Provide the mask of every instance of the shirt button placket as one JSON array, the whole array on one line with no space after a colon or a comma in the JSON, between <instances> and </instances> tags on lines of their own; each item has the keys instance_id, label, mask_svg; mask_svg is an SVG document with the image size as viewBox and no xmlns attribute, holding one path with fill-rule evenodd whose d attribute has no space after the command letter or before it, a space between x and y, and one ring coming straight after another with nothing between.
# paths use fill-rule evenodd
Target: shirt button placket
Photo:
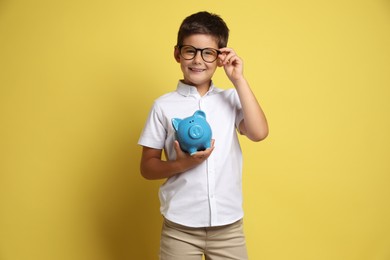
<instances>
[{"instance_id":1,"label":"shirt button placket","mask_svg":"<svg viewBox=\"0 0 390 260\"><path fill-rule=\"evenodd\" d=\"M208 188L208 194L210 209L210 223L212 226L216 224L217 220L217 206L215 194L215 179L214 160L213 155L211 154L207 161L207 168Z\"/></svg>"},{"instance_id":2,"label":"shirt button placket","mask_svg":"<svg viewBox=\"0 0 390 260\"><path fill-rule=\"evenodd\" d=\"M198 106L201 111L203 107L203 102L201 97L199 100Z\"/></svg>"},{"instance_id":3,"label":"shirt button placket","mask_svg":"<svg viewBox=\"0 0 390 260\"><path fill-rule=\"evenodd\" d=\"M210 225L214 226L215 225L217 224L217 206L215 194L215 171L214 158L212 153L209 158L207 160L207 182L208 196L210 211ZM201 110L205 110L205 104L204 100L206 96L205 96L199 99L199 109Z\"/></svg>"}]
</instances>

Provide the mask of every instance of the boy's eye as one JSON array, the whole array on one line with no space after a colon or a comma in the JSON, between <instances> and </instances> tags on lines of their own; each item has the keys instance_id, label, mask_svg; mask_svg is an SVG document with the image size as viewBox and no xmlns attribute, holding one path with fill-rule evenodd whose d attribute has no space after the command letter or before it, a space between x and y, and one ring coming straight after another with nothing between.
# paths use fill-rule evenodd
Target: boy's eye
<instances>
[{"instance_id":1,"label":"boy's eye","mask_svg":"<svg viewBox=\"0 0 390 260\"><path fill-rule=\"evenodd\" d=\"M213 56L215 56L217 54L215 50L211 49L205 49L203 52L204 55Z\"/></svg>"},{"instance_id":2,"label":"boy's eye","mask_svg":"<svg viewBox=\"0 0 390 260\"><path fill-rule=\"evenodd\" d=\"M189 47L184 47L183 49L182 47L182 52L188 54L192 54L196 52L197 51L193 48Z\"/></svg>"}]
</instances>

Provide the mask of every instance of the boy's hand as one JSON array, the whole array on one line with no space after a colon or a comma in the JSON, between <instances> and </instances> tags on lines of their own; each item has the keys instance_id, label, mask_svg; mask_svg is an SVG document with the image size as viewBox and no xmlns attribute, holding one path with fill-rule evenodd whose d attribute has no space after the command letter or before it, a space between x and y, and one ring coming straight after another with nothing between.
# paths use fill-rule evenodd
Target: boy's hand
<instances>
[{"instance_id":1,"label":"boy's hand","mask_svg":"<svg viewBox=\"0 0 390 260\"><path fill-rule=\"evenodd\" d=\"M199 151L192 155L189 154L182 151L180 147L179 142L175 139L174 146L177 155L176 159L177 161L181 161L184 165L182 165L189 169L194 167L198 165L208 159L208 158L214 149L214 144L215 140L213 138L211 142L211 147L203 151Z\"/></svg>"},{"instance_id":2,"label":"boy's hand","mask_svg":"<svg viewBox=\"0 0 390 260\"><path fill-rule=\"evenodd\" d=\"M220 66L223 66L226 74L230 80L234 83L244 78L243 73L243 61L238 57L233 49L229 48L224 48L218 49L222 52L219 56L220 61Z\"/></svg>"}]
</instances>

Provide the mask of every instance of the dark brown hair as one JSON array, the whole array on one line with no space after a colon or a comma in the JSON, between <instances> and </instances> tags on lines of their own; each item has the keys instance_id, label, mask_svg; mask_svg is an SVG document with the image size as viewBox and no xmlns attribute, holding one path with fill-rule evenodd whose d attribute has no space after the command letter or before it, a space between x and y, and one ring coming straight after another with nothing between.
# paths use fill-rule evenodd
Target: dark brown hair
<instances>
[{"instance_id":1,"label":"dark brown hair","mask_svg":"<svg viewBox=\"0 0 390 260\"><path fill-rule=\"evenodd\" d=\"M219 15L214 14L204 11L195 13L185 18L182 23L179 29L177 41L178 46L182 45L185 38L194 34L204 34L213 36L216 40L219 48L226 47L227 45L229 34L229 29L226 24L223 20Z\"/></svg>"}]
</instances>

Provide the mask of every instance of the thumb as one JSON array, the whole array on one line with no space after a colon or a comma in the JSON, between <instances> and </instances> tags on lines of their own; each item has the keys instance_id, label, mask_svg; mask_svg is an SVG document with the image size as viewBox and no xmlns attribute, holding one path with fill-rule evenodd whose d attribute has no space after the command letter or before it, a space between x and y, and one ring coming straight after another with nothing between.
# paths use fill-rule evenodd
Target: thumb
<instances>
[{"instance_id":1,"label":"thumb","mask_svg":"<svg viewBox=\"0 0 390 260\"><path fill-rule=\"evenodd\" d=\"M179 143L176 139L174 142L174 149L177 151L180 147Z\"/></svg>"},{"instance_id":2,"label":"thumb","mask_svg":"<svg viewBox=\"0 0 390 260\"><path fill-rule=\"evenodd\" d=\"M174 142L174 148L177 155L180 155L182 152L182 150L181 150L179 142L176 140Z\"/></svg>"}]
</instances>

